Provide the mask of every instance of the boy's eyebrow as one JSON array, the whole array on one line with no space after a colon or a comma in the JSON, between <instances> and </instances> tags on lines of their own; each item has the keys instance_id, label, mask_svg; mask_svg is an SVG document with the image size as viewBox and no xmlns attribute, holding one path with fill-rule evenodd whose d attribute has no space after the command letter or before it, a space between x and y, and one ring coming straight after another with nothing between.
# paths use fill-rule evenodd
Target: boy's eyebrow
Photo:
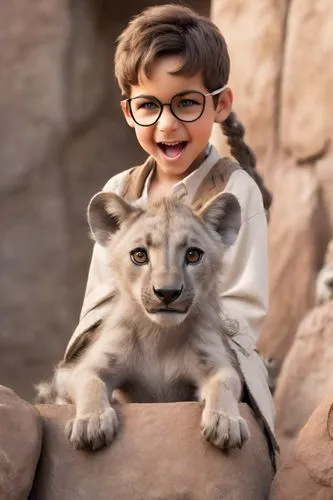
<instances>
[{"instance_id":1,"label":"boy's eyebrow","mask_svg":"<svg viewBox=\"0 0 333 500\"><path fill-rule=\"evenodd\" d=\"M186 89L173 95L172 97L176 96L180 96L193 92L200 92L201 94L205 94L204 93L202 90L194 89ZM155 96L151 94L141 94L132 97L128 99L125 99L125 101L130 99L139 98L152 98L160 100L160 99Z\"/></svg>"}]
</instances>

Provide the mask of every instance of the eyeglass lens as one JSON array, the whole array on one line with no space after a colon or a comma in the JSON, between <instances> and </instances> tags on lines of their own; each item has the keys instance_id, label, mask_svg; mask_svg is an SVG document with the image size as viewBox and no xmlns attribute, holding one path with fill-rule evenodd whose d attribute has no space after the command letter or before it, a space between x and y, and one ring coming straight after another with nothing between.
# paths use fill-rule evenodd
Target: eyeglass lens
<instances>
[{"instance_id":1,"label":"eyeglass lens","mask_svg":"<svg viewBox=\"0 0 333 500\"><path fill-rule=\"evenodd\" d=\"M173 97L170 103L171 111L175 117L184 122L191 122L197 120L203 114L205 103L205 96L196 90L185 94L178 94ZM162 112L163 105L157 98L150 96L140 96L129 100L130 110L133 118L138 125L147 126L154 124L160 116Z\"/></svg>"}]
</instances>

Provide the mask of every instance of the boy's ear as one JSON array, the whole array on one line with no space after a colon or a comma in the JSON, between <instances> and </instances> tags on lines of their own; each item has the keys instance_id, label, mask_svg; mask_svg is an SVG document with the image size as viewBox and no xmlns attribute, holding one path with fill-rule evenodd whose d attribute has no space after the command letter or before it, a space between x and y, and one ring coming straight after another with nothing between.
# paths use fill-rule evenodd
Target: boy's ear
<instances>
[{"instance_id":1,"label":"boy's ear","mask_svg":"<svg viewBox=\"0 0 333 500\"><path fill-rule=\"evenodd\" d=\"M134 128L135 124L130 113L126 100L121 100L120 103L122 111L127 122L130 127Z\"/></svg>"},{"instance_id":2,"label":"boy's ear","mask_svg":"<svg viewBox=\"0 0 333 500\"><path fill-rule=\"evenodd\" d=\"M233 98L233 94L230 88L228 87L227 87L220 93L218 97L218 101L215 110L215 121L216 123L220 123L224 121L229 115L232 109Z\"/></svg>"}]
</instances>

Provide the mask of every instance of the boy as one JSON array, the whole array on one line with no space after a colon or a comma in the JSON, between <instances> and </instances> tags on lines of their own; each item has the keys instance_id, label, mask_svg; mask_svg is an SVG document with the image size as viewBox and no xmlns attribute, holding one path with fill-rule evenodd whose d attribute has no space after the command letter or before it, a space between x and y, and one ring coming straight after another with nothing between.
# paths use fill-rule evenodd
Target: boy
<instances>
[{"instance_id":1,"label":"boy","mask_svg":"<svg viewBox=\"0 0 333 500\"><path fill-rule=\"evenodd\" d=\"M233 96L227 84L230 64L226 43L218 28L207 19L180 5L165 5L148 8L133 20L119 37L115 60L115 73L124 98L120 104L128 125L134 129L138 141L149 157L144 165L122 172L109 180L103 190L115 192L130 201L135 199L154 200L162 196L178 196L197 207L217 192L228 191L238 196L242 211L242 226L236 242L224 256L224 274L221 298L226 315L239 322L239 331L228 340L236 354L244 377L248 401L264 424L272 449L276 448L273 426L273 408L264 366L255 349L255 342L267 309L267 248L266 219L260 191L257 185L245 171L226 159L221 159L209 140L214 122L223 123L230 116ZM104 260L103 249L96 244L94 250L79 324L67 348L67 353L75 341L85 332L92 330L101 322L112 301L112 279Z\"/></svg>"}]
</instances>

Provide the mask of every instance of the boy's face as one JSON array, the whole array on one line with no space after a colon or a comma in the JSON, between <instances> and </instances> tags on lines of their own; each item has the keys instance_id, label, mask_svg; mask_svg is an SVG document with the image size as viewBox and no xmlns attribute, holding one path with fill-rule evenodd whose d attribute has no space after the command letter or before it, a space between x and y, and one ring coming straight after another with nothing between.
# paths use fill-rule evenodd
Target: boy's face
<instances>
[{"instance_id":1,"label":"boy's face","mask_svg":"<svg viewBox=\"0 0 333 500\"><path fill-rule=\"evenodd\" d=\"M198 91L203 95L210 92L204 85L200 73L192 77L169 74L178 69L182 62L180 56L168 56L158 60L155 64L149 80L145 75L141 75L138 85L133 86L131 90L131 98L142 96L150 96L158 99L162 104L170 103L173 98L173 109L175 113L190 119L199 115L202 108L202 101L205 100L204 110L201 116L194 121L186 122L179 120L171 111L170 106L164 106L160 117L154 125L143 126L136 123L127 106L125 100L121 102L122 109L129 125L134 128L138 141L143 149L156 160L158 173L164 180L176 181L183 178L200 165L204 158L205 150L209 140L214 122L220 122L226 119L231 110L232 96L230 89L225 89L218 97L218 105L214 108L213 97L209 95L203 98L198 94L199 100L192 99L195 94L182 95L186 91ZM158 112L158 101L145 97L141 99L135 99L131 103L137 121L146 123L150 116L155 117ZM182 94L180 98L173 97Z\"/></svg>"}]
</instances>

